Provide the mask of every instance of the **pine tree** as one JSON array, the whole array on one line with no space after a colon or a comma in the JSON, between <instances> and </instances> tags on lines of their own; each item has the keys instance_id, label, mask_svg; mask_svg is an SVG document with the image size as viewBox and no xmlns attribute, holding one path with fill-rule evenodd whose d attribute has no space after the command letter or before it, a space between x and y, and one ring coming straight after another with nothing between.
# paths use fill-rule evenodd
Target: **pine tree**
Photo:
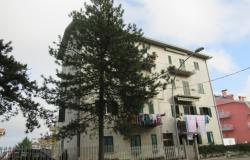
<instances>
[{"instance_id":1,"label":"pine tree","mask_svg":"<svg viewBox=\"0 0 250 160\"><path fill-rule=\"evenodd\" d=\"M27 73L28 69L27 70L27 65L21 63L15 60L13 56L9 55L12 50L11 41L5 44L1 38L0 40L0 115L4 120L8 120L12 117L17 115L21 111L23 115L26 119L26 132L33 131L34 128L40 126L39 122L39 118L46 119L48 123L53 116L48 110L44 109L33 99L37 95L38 89L36 82L30 80Z\"/></svg>"},{"instance_id":2,"label":"pine tree","mask_svg":"<svg viewBox=\"0 0 250 160\"><path fill-rule=\"evenodd\" d=\"M26 136L19 144L18 142L18 146L17 144L18 148L25 150L28 149L32 149L32 143Z\"/></svg>"},{"instance_id":3,"label":"pine tree","mask_svg":"<svg viewBox=\"0 0 250 160\"><path fill-rule=\"evenodd\" d=\"M142 30L138 29L134 24L125 25L122 18L123 12L121 5L115 7L113 0L91 0L91 4L85 4L85 8L71 13L72 22L65 31L63 39L58 42L57 47L50 48L50 54L55 57L56 61L63 69L56 74L57 78L45 78L44 93L44 97L48 103L58 106L62 109L68 109L74 111L78 114L74 120L60 129L58 134L59 138L69 137L84 132L89 128L94 129L98 129L99 139L99 160L103 160L104 155L103 150L104 127L110 126L116 131L126 134L130 132L130 123L131 116L139 113L141 106L156 95L160 89L165 87L169 77L166 71L159 73L154 72L156 54L146 52L149 46L141 43L142 35ZM105 116L105 109L111 111L111 116Z\"/></svg>"}]
</instances>

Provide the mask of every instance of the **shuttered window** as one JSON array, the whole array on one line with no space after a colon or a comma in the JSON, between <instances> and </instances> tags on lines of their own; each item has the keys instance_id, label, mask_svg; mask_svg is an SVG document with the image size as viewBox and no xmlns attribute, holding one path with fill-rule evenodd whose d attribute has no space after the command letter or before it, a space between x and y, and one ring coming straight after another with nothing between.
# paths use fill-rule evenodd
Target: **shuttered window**
<instances>
[{"instance_id":1,"label":"shuttered window","mask_svg":"<svg viewBox=\"0 0 250 160\"><path fill-rule=\"evenodd\" d=\"M198 93L203 94L205 93L204 90L203 84L201 83L199 83L198 86Z\"/></svg>"},{"instance_id":2,"label":"shuttered window","mask_svg":"<svg viewBox=\"0 0 250 160\"><path fill-rule=\"evenodd\" d=\"M168 61L170 65L172 64L172 60L171 56L168 56Z\"/></svg>"},{"instance_id":3,"label":"shuttered window","mask_svg":"<svg viewBox=\"0 0 250 160\"><path fill-rule=\"evenodd\" d=\"M113 136L104 136L104 151L105 153L112 152L114 151L113 140Z\"/></svg>"},{"instance_id":4,"label":"shuttered window","mask_svg":"<svg viewBox=\"0 0 250 160\"><path fill-rule=\"evenodd\" d=\"M214 144L214 140L213 133L212 132L207 132L207 135L208 143L212 144L213 142Z\"/></svg>"},{"instance_id":5,"label":"shuttered window","mask_svg":"<svg viewBox=\"0 0 250 160\"><path fill-rule=\"evenodd\" d=\"M190 92L189 85L188 81L182 81L183 87L184 96L185 95L190 96Z\"/></svg>"},{"instance_id":6,"label":"shuttered window","mask_svg":"<svg viewBox=\"0 0 250 160\"><path fill-rule=\"evenodd\" d=\"M209 115L211 118L212 116L211 108L205 107L200 107L200 114L203 115Z\"/></svg>"},{"instance_id":7,"label":"shuttered window","mask_svg":"<svg viewBox=\"0 0 250 160\"><path fill-rule=\"evenodd\" d=\"M153 102L149 102L148 104L149 110L149 114L154 114L154 107Z\"/></svg>"},{"instance_id":8,"label":"shuttered window","mask_svg":"<svg viewBox=\"0 0 250 160\"><path fill-rule=\"evenodd\" d=\"M199 70L199 63L198 62L194 62L194 66L195 70Z\"/></svg>"},{"instance_id":9,"label":"shuttered window","mask_svg":"<svg viewBox=\"0 0 250 160\"><path fill-rule=\"evenodd\" d=\"M60 122L64 122L65 120L65 108L60 107L59 112L59 116L58 121Z\"/></svg>"}]
</instances>

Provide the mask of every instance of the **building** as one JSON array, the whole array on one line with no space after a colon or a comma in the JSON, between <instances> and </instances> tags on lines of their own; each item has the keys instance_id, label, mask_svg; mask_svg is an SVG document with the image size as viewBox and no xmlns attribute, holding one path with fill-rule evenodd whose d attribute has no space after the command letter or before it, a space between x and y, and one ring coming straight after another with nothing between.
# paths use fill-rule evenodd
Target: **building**
<instances>
[{"instance_id":1,"label":"building","mask_svg":"<svg viewBox=\"0 0 250 160\"><path fill-rule=\"evenodd\" d=\"M5 135L6 131L6 129L4 128L0 128L0 136L1 136Z\"/></svg>"},{"instance_id":2,"label":"building","mask_svg":"<svg viewBox=\"0 0 250 160\"><path fill-rule=\"evenodd\" d=\"M229 95L227 90L223 90L221 95L219 95L215 96L217 106L223 135L224 138L234 138L237 144L238 143L249 143L250 141L250 102L246 101L246 97L240 96L236 99L235 100L234 95L230 94Z\"/></svg>"},{"instance_id":3,"label":"building","mask_svg":"<svg viewBox=\"0 0 250 160\"><path fill-rule=\"evenodd\" d=\"M213 94L212 88L210 83L202 83L210 81L207 65L207 61L212 57L199 53L194 54L192 51L144 37L141 41L150 46L149 52L154 52L157 56L156 61L156 70L159 71L168 68L169 72L173 77L176 73L176 79L174 82L174 97L176 105L176 113L178 117L178 125L179 135L177 136L175 130L176 122L174 116L172 97L172 86L168 85L166 90L160 92L150 103L145 105L142 112L146 115L151 116L158 116L159 123L149 124L144 124L144 126L139 126L132 137L128 138L125 137L108 129L105 130L104 145L109 146L109 149L104 152L111 154L118 153L114 150L119 148L125 152L125 150L130 150L131 145L133 147L153 146L157 145L164 146L172 146L178 143L176 136L179 137L181 145L185 141L189 144L193 144L193 138L188 138L184 120L184 115L208 115L210 118L209 122L206 127L206 135L201 135L197 132L198 141L200 145L215 144L222 144L222 136L220 130ZM60 153L63 154L66 150L69 157L85 157L88 151L85 152L84 148L87 148L91 146L97 146L98 142L98 132L94 132L90 134L83 134L76 136L69 140L60 140ZM60 113L58 117L62 117L58 126L67 124L76 114L66 110ZM190 54L193 54L186 63L184 61ZM180 70L177 69L180 64L183 64Z\"/></svg>"}]
</instances>

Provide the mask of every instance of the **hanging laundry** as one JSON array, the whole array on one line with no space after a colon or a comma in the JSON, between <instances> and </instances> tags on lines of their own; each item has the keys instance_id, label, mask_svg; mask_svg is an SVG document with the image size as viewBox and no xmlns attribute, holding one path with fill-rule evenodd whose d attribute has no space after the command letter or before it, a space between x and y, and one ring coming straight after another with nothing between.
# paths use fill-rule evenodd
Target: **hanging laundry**
<instances>
[{"instance_id":1,"label":"hanging laundry","mask_svg":"<svg viewBox=\"0 0 250 160\"><path fill-rule=\"evenodd\" d=\"M205 115L205 123L208 124L210 120L210 119L208 115Z\"/></svg>"},{"instance_id":2,"label":"hanging laundry","mask_svg":"<svg viewBox=\"0 0 250 160\"><path fill-rule=\"evenodd\" d=\"M206 135L206 129L205 120L205 116L203 115L197 115L196 118L197 123L198 127L198 129L201 135Z\"/></svg>"},{"instance_id":3,"label":"hanging laundry","mask_svg":"<svg viewBox=\"0 0 250 160\"><path fill-rule=\"evenodd\" d=\"M196 116L194 115L185 115L184 117L186 124L187 132L190 133L196 133L197 129L196 128Z\"/></svg>"},{"instance_id":4,"label":"hanging laundry","mask_svg":"<svg viewBox=\"0 0 250 160\"><path fill-rule=\"evenodd\" d=\"M161 124L162 123L161 120L161 116L162 115L158 114L156 116L156 124Z\"/></svg>"},{"instance_id":5,"label":"hanging laundry","mask_svg":"<svg viewBox=\"0 0 250 160\"><path fill-rule=\"evenodd\" d=\"M187 136L188 141L189 140L193 140L193 133L188 133Z\"/></svg>"}]
</instances>

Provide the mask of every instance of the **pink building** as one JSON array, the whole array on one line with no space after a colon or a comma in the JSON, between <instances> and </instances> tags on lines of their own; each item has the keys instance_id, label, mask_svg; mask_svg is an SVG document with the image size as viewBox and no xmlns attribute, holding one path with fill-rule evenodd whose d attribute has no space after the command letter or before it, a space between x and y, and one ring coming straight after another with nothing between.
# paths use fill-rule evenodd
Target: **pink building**
<instances>
[{"instance_id":1,"label":"pink building","mask_svg":"<svg viewBox=\"0 0 250 160\"><path fill-rule=\"evenodd\" d=\"M222 90L222 95L216 96L215 97L216 102L222 130L224 138L235 138L236 143L245 143L250 142L250 102L245 101L245 97L241 96L237 97L240 99L234 99L234 95L230 94L227 93L227 90Z\"/></svg>"}]
</instances>

